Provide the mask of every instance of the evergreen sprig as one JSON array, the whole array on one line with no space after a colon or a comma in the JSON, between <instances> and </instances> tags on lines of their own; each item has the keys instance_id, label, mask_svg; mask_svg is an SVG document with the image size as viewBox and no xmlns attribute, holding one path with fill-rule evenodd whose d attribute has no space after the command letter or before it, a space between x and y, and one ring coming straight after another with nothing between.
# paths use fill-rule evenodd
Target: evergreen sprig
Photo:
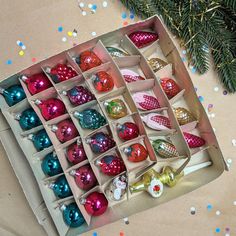
<instances>
[{"instance_id":1,"label":"evergreen sprig","mask_svg":"<svg viewBox=\"0 0 236 236\"><path fill-rule=\"evenodd\" d=\"M221 81L228 92L236 92L236 32L236 0L170 0L142 0L138 1L132 0L120 0L123 4L137 15L143 18L149 17L153 15L158 14L163 20L172 33L179 37L187 49L188 58L190 63L192 63L201 74L205 73L209 69L210 54L215 62L215 68L219 75Z\"/></svg>"}]
</instances>

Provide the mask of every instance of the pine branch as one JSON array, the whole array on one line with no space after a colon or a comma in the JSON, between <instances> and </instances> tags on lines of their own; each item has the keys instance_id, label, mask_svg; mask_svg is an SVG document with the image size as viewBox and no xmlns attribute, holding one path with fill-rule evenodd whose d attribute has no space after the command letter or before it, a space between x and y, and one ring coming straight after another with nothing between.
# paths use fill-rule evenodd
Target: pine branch
<instances>
[{"instance_id":1,"label":"pine branch","mask_svg":"<svg viewBox=\"0 0 236 236\"><path fill-rule=\"evenodd\" d=\"M230 9L235 12L236 12L236 1L234 0L222 0L222 3Z\"/></svg>"}]
</instances>

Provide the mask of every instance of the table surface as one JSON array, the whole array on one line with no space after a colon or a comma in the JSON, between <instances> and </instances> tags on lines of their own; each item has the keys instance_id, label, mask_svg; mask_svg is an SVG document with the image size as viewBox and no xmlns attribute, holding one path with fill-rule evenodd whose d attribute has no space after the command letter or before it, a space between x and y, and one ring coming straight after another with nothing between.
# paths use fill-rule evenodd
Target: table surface
<instances>
[{"instance_id":1,"label":"table surface","mask_svg":"<svg viewBox=\"0 0 236 236\"><path fill-rule=\"evenodd\" d=\"M211 68L207 74L201 76L196 73L194 68L190 66L189 71L197 91L198 96L209 115L212 126L213 126L225 158L229 166L229 172L224 172L218 179L195 191L165 204L130 217L128 225L122 220L95 230L99 236L118 235L122 232L126 235L179 235L183 236L216 235L236 235L236 190L235 186L236 176L236 162L234 158L236 149L236 122L235 95L228 95L221 86L215 72ZM138 20L116 0L79 1L73 0L21 0L1 0L0 29L0 79L5 78L35 63L94 37ZM1 175L0 182L0 235L5 236L15 235L20 236L42 236L46 234L38 223L27 202L21 188L1 145L0 147L0 171ZM78 32L76 37L69 36L74 29ZM186 60L184 49L179 49L182 57ZM98 8L93 13L87 4L92 4L93 8ZM24 51L19 45L20 41L27 47ZM191 215L191 208L195 209L195 214ZM83 235L93 235L92 231ZM80 7L81 3L84 2L84 7Z\"/></svg>"}]
</instances>

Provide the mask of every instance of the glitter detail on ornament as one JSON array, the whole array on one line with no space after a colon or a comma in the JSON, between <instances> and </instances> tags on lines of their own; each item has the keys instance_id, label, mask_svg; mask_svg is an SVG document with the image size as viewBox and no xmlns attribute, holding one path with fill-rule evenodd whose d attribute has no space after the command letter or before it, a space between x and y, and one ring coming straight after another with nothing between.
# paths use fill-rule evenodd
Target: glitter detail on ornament
<instances>
[{"instance_id":1,"label":"glitter detail on ornament","mask_svg":"<svg viewBox=\"0 0 236 236\"><path fill-rule=\"evenodd\" d=\"M156 113L150 113L147 115L141 116L141 118L146 125L147 126L152 129L160 131L162 130L166 130L171 129L171 126L169 118L162 115L160 115Z\"/></svg>"},{"instance_id":2,"label":"glitter detail on ornament","mask_svg":"<svg viewBox=\"0 0 236 236\"><path fill-rule=\"evenodd\" d=\"M184 125L197 120L196 119L187 109L186 109L182 107L177 107L179 108L173 108L176 118L178 121L180 125Z\"/></svg>"},{"instance_id":3,"label":"glitter detail on ornament","mask_svg":"<svg viewBox=\"0 0 236 236\"><path fill-rule=\"evenodd\" d=\"M108 73L104 71L99 71L101 72L95 73L97 74L91 77L95 89L99 92L106 92L111 91L114 87L114 82L112 77Z\"/></svg>"},{"instance_id":4,"label":"glitter detail on ornament","mask_svg":"<svg viewBox=\"0 0 236 236\"><path fill-rule=\"evenodd\" d=\"M111 46L105 48L107 49L107 50L110 55L114 58L121 57L130 56L129 53L123 50L113 47L109 47Z\"/></svg>"},{"instance_id":5,"label":"glitter detail on ornament","mask_svg":"<svg viewBox=\"0 0 236 236\"><path fill-rule=\"evenodd\" d=\"M128 160L131 162L140 162L146 160L148 156L148 152L144 146L142 144L138 143L135 143L133 144L128 147L124 148L124 152L127 156Z\"/></svg>"},{"instance_id":6,"label":"glitter detail on ornament","mask_svg":"<svg viewBox=\"0 0 236 236\"><path fill-rule=\"evenodd\" d=\"M127 108L125 104L122 99L114 99L110 101L105 101L104 104L105 107L109 117L114 119L118 119L123 117L127 115L128 113Z\"/></svg>"},{"instance_id":7,"label":"glitter detail on ornament","mask_svg":"<svg viewBox=\"0 0 236 236\"><path fill-rule=\"evenodd\" d=\"M123 124L117 124L117 130L118 136L121 140L126 141L131 140L139 136L139 130L137 125L131 122L126 122Z\"/></svg>"},{"instance_id":8,"label":"glitter detail on ornament","mask_svg":"<svg viewBox=\"0 0 236 236\"><path fill-rule=\"evenodd\" d=\"M136 82L136 81L145 80L145 78L134 72L130 70L126 69L121 69L121 74L122 74L124 78L127 83Z\"/></svg>"},{"instance_id":9,"label":"glitter detail on ornament","mask_svg":"<svg viewBox=\"0 0 236 236\"><path fill-rule=\"evenodd\" d=\"M154 72L155 73L166 66L167 64L168 66L168 63L158 58L150 58L152 59L148 59L148 62L150 66Z\"/></svg>"},{"instance_id":10,"label":"glitter detail on ornament","mask_svg":"<svg viewBox=\"0 0 236 236\"><path fill-rule=\"evenodd\" d=\"M173 79L169 78L161 78L160 81L160 83L165 93L169 99L170 99L177 95L180 91L180 87L178 85Z\"/></svg>"},{"instance_id":11,"label":"glitter detail on ornament","mask_svg":"<svg viewBox=\"0 0 236 236\"><path fill-rule=\"evenodd\" d=\"M183 132L184 136L185 139L188 144L189 147L191 148L195 148L204 146L206 142L205 141L204 139L198 136L191 134L192 133Z\"/></svg>"},{"instance_id":12,"label":"glitter detail on ornament","mask_svg":"<svg viewBox=\"0 0 236 236\"><path fill-rule=\"evenodd\" d=\"M161 139L157 139L152 142L152 145L157 155L161 157L162 158L171 158L179 156L179 153L177 151L175 146L171 143L166 141L166 140Z\"/></svg>"},{"instance_id":13,"label":"glitter detail on ornament","mask_svg":"<svg viewBox=\"0 0 236 236\"><path fill-rule=\"evenodd\" d=\"M132 95L134 101L138 109L143 110L150 110L159 109L160 107L160 106L159 102L157 98L145 92L136 92L136 93Z\"/></svg>"}]
</instances>

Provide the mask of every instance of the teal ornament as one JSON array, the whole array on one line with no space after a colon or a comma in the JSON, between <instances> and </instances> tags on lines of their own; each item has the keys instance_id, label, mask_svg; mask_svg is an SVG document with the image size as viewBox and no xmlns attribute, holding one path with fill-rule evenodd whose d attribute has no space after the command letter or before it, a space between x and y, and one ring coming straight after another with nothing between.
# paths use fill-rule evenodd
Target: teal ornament
<instances>
[{"instance_id":1,"label":"teal ornament","mask_svg":"<svg viewBox=\"0 0 236 236\"><path fill-rule=\"evenodd\" d=\"M68 197L72 195L72 193L69 185L67 181L65 176L63 175L59 177L58 177L55 182L50 184L49 187L51 189L52 189L56 197L60 198L60 199Z\"/></svg>"},{"instance_id":2,"label":"teal ornament","mask_svg":"<svg viewBox=\"0 0 236 236\"><path fill-rule=\"evenodd\" d=\"M24 111L20 114L20 113L15 115L15 119L18 120L20 125L23 130L29 130L38 126L42 124L40 120L35 111L31 108L28 109Z\"/></svg>"},{"instance_id":3,"label":"teal ornament","mask_svg":"<svg viewBox=\"0 0 236 236\"><path fill-rule=\"evenodd\" d=\"M22 87L23 86L18 85L15 85L11 86L6 89L0 87L0 95L1 93L4 97L6 102L9 106L12 106L16 104L26 98L26 95Z\"/></svg>"},{"instance_id":4,"label":"teal ornament","mask_svg":"<svg viewBox=\"0 0 236 236\"><path fill-rule=\"evenodd\" d=\"M81 112L76 111L74 112L74 116L78 119L81 126L81 127L85 129L89 129L93 130L97 129L106 124L106 120L97 110L93 109L87 109Z\"/></svg>"},{"instance_id":5,"label":"teal ornament","mask_svg":"<svg viewBox=\"0 0 236 236\"><path fill-rule=\"evenodd\" d=\"M65 222L67 226L74 228L81 226L85 221L82 214L81 213L76 203L74 202L67 205L62 205L60 209L62 210L63 217L64 221Z\"/></svg>"},{"instance_id":6,"label":"teal ornament","mask_svg":"<svg viewBox=\"0 0 236 236\"><path fill-rule=\"evenodd\" d=\"M28 139L32 141L37 151L40 151L51 146L52 145L51 141L48 136L48 135L44 129L42 130L41 130L35 134L32 134L28 135Z\"/></svg>"},{"instance_id":7,"label":"teal ornament","mask_svg":"<svg viewBox=\"0 0 236 236\"><path fill-rule=\"evenodd\" d=\"M45 175L52 176L59 174L63 172L62 168L55 152L53 152L48 154L44 157L44 158L41 164L41 167Z\"/></svg>"}]
</instances>

